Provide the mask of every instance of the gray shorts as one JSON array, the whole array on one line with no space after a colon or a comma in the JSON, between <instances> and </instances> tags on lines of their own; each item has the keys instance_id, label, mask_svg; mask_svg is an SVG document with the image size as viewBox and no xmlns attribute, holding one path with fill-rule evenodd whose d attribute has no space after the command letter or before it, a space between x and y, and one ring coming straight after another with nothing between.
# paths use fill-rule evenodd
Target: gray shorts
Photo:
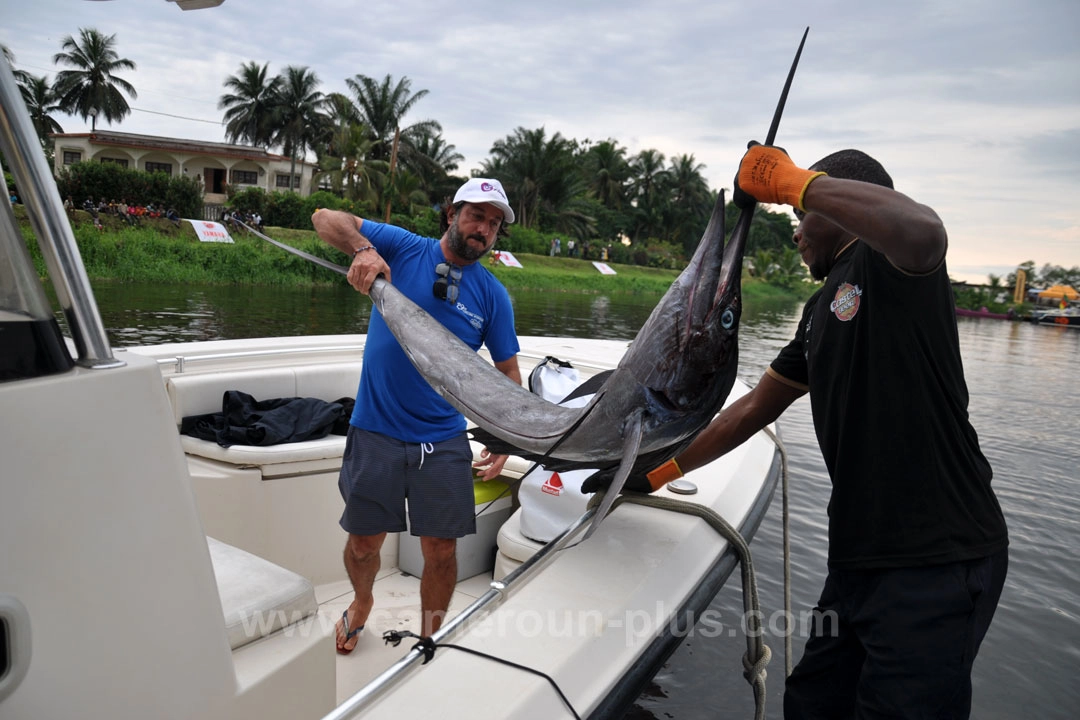
<instances>
[{"instance_id":1,"label":"gray shorts","mask_svg":"<svg viewBox=\"0 0 1080 720\"><path fill-rule=\"evenodd\" d=\"M406 531L406 499L408 503L409 529L412 535L441 538L459 538L476 532L472 469L472 451L465 432L447 441L419 444L406 442L350 426L339 481L339 488L346 505L339 524L347 532L358 535L374 535L384 532Z\"/></svg>"}]
</instances>

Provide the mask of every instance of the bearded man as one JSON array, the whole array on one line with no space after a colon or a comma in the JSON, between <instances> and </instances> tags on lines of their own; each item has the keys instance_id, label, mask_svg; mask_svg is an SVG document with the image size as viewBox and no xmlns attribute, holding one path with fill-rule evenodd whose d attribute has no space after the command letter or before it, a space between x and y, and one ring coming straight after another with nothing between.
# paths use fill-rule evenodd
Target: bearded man
<instances>
[{"instance_id":1,"label":"bearded man","mask_svg":"<svg viewBox=\"0 0 1080 720\"><path fill-rule=\"evenodd\" d=\"M415 369L376 308L370 318L362 372L338 484L346 506L339 523L348 534L344 559L355 597L337 624L337 651L350 654L373 607L372 586L380 564L380 549L388 533L408 530L419 537L425 566L421 578L421 634L428 637L440 627L456 583L456 540L475 532L472 456L464 417L433 390ZM339 211L319 210L311 217L320 239L353 257L347 281L365 295L380 275L475 350L486 345L496 368L517 383L521 383L513 311L507 291L479 261L491 250L503 225L514 222L515 216L499 180L474 177L461 187L446 210L443 236L438 240ZM507 459L484 451L475 466L483 481L497 477ZM406 526L406 497L409 521Z\"/></svg>"}]
</instances>

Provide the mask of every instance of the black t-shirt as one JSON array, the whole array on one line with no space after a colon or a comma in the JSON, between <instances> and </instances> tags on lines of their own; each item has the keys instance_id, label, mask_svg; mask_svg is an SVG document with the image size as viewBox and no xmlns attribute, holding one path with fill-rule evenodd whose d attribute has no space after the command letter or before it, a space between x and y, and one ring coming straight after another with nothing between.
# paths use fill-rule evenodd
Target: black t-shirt
<instances>
[{"instance_id":1,"label":"black t-shirt","mask_svg":"<svg viewBox=\"0 0 1080 720\"><path fill-rule=\"evenodd\" d=\"M768 372L786 383L809 388L816 435L833 484L829 508L829 567L863 569L937 564L987 556L1008 545L1004 517L990 485L992 474L967 415L968 395L960 354L953 295L944 262L933 272L917 276L900 270L863 242L856 241L842 253L821 289L807 303L795 338L774 360Z\"/></svg>"}]
</instances>

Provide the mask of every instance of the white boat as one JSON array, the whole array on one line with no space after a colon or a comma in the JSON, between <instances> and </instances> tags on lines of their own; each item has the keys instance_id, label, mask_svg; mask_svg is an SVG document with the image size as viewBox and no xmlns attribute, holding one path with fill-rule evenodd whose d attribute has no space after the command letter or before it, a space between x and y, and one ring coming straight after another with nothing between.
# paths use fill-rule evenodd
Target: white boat
<instances>
[{"instance_id":1,"label":"white boat","mask_svg":"<svg viewBox=\"0 0 1080 720\"><path fill-rule=\"evenodd\" d=\"M415 717L480 718L617 716L629 705L702 614L735 567L734 547L699 517L628 503L618 505L588 541L578 542L594 511L588 510L547 546L522 536L513 501L504 497L478 519L483 531L461 543L458 560L484 568L459 582L430 663L411 637L395 647L382 642L383 631L419 631L417 571L402 573L413 539L393 535L384 546L373 615L352 655L335 654L334 623L352 598L341 560L345 537L337 522L342 508L336 481L345 439L339 436L269 447L221 446L179 434L180 418L219 409L223 390L242 390L261 398L303 396L333 400L356 392L363 335L230 340L113 350L109 345L67 220L8 68L0 63L0 143L36 230L72 337L62 338L9 206L0 211L0 574L0 718L278 718ZM764 514L780 474L779 452L763 432L717 462L687 475L697 494L679 495L664 489L657 496L712 509L750 539ZM627 345L616 341L524 337L521 356L523 374L549 354L571 362L586 375L615 366ZM505 480L516 480L527 466L523 461L508 463ZM716 640L741 653L741 643L724 632ZM509 666L447 644L515 663ZM728 402L747 390L739 381Z\"/></svg>"},{"instance_id":2,"label":"white boat","mask_svg":"<svg viewBox=\"0 0 1080 720\"><path fill-rule=\"evenodd\" d=\"M1069 327L1080 327L1080 306L1074 305L1070 305L1063 308L1056 307L1050 308L1037 308L1032 311L1031 316L1032 321L1039 324L1054 325Z\"/></svg>"}]
</instances>

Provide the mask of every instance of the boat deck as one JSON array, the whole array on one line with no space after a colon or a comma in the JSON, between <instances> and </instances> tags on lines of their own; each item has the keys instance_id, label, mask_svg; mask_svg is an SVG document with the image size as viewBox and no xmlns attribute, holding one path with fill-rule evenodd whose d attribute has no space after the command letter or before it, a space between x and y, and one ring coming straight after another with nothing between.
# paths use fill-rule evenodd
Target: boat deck
<instances>
[{"instance_id":1,"label":"boat deck","mask_svg":"<svg viewBox=\"0 0 1080 720\"><path fill-rule=\"evenodd\" d=\"M383 641L383 633L392 630L407 630L418 634L420 627L420 578L402 572L396 566L380 569L374 586L375 606L353 652L348 655L338 655L336 661L337 703L340 704L398 660L406 655L416 641L407 637L397 648ZM352 600L353 594L350 582L345 580L321 585L314 588L319 606L319 628L327 628L333 635L335 624ZM448 618L458 614L491 588L492 572L486 572L459 582L450 603Z\"/></svg>"}]
</instances>

